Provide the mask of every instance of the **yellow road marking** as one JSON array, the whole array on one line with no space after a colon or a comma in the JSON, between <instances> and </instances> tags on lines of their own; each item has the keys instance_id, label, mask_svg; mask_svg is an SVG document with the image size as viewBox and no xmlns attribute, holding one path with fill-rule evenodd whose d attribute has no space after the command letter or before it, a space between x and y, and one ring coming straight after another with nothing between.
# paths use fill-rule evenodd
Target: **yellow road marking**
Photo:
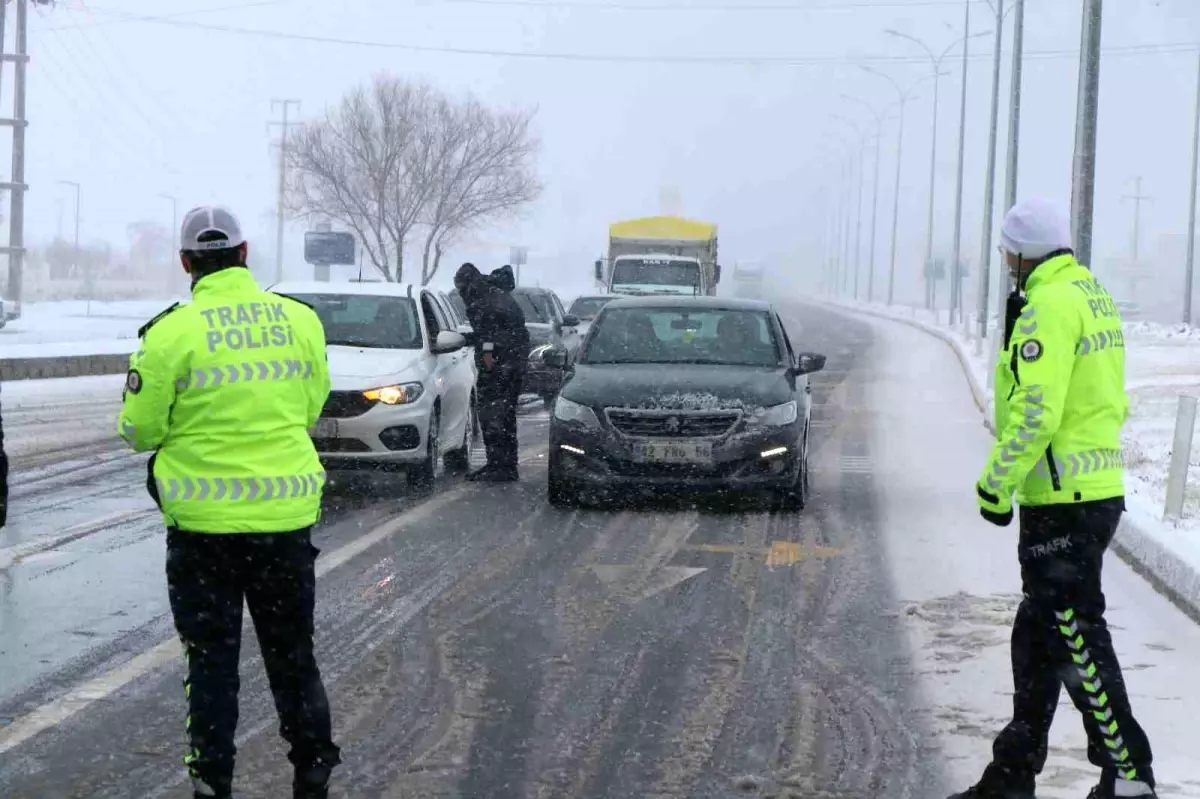
<instances>
[{"instance_id":1,"label":"yellow road marking","mask_svg":"<svg viewBox=\"0 0 1200 799\"><path fill-rule=\"evenodd\" d=\"M845 553L845 549L824 546L808 547L796 542L774 541L766 550L735 545L701 544L682 547L685 551L692 551L722 554L760 554L766 557L765 566L776 566L793 565L808 559L837 557Z\"/></svg>"}]
</instances>

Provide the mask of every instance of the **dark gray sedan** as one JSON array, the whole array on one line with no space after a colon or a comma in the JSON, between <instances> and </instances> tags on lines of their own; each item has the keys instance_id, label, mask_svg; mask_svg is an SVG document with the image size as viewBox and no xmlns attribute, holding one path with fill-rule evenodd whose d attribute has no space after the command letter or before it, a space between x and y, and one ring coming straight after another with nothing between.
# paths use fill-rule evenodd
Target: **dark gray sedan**
<instances>
[{"instance_id":1,"label":"dark gray sedan","mask_svg":"<svg viewBox=\"0 0 1200 799\"><path fill-rule=\"evenodd\" d=\"M600 311L573 364L566 364L566 380L554 405L550 430L549 499L555 505L571 505L583 499L638 493L727 493L772 492L785 507L799 509L805 505L808 483L808 436L811 402L807 375L824 368L824 355L795 352L777 312L766 302L698 297L648 297L613 300Z\"/></svg>"}]
</instances>

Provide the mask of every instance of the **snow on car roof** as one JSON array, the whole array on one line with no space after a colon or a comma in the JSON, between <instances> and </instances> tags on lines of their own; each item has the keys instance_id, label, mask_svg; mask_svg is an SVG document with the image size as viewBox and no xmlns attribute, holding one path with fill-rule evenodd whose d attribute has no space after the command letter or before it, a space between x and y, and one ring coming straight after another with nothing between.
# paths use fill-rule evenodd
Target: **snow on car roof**
<instances>
[{"instance_id":1,"label":"snow on car roof","mask_svg":"<svg viewBox=\"0 0 1200 799\"><path fill-rule=\"evenodd\" d=\"M419 296L420 288L410 283L378 282L332 282L310 281L286 281L268 287L268 291L284 294L327 294L414 297Z\"/></svg>"}]
</instances>

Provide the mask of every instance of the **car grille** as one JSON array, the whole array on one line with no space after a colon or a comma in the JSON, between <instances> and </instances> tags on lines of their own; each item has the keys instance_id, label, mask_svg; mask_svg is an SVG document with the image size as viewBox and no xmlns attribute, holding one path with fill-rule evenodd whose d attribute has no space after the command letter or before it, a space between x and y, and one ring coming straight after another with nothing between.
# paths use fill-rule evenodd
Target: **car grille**
<instances>
[{"instance_id":1,"label":"car grille","mask_svg":"<svg viewBox=\"0 0 1200 799\"><path fill-rule=\"evenodd\" d=\"M327 418L349 418L362 415L374 405L375 401L366 399L361 391L331 391L320 416Z\"/></svg>"},{"instance_id":2,"label":"car grille","mask_svg":"<svg viewBox=\"0 0 1200 799\"><path fill-rule=\"evenodd\" d=\"M741 417L741 411L669 411L608 408L605 414L613 428L627 436L643 438L702 438L723 436L737 424Z\"/></svg>"}]
</instances>

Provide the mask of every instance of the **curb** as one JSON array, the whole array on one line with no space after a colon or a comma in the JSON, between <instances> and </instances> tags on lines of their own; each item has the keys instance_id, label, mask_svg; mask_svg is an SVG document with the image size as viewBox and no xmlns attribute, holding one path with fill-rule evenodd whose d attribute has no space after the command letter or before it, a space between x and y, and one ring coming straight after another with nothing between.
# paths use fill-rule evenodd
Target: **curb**
<instances>
[{"instance_id":1,"label":"curb","mask_svg":"<svg viewBox=\"0 0 1200 799\"><path fill-rule=\"evenodd\" d=\"M123 374L128 370L130 354L120 354L79 355L39 358L12 358L0 359L0 381L8 381L100 375Z\"/></svg>"},{"instance_id":2,"label":"curb","mask_svg":"<svg viewBox=\"0 0 1200 799\"><path fill-rule=\"evenodd\" d=\"M1195 622L1200 623L1200 571L1170 550L1144 529L1146 524L1127 511L1122 517L1117 533L1112 543L1112 550L1128 565ZM941 339L954 351L964 371L976 405L984 417L984 426L995 436L995 426L989 413L986 388L981 385L972 367L965 345L946 331L928 323L885 313L875 309L863 308L821 298L809 298L818 303L839 310L908 325Z\"/></svg>"}]
</instances>

